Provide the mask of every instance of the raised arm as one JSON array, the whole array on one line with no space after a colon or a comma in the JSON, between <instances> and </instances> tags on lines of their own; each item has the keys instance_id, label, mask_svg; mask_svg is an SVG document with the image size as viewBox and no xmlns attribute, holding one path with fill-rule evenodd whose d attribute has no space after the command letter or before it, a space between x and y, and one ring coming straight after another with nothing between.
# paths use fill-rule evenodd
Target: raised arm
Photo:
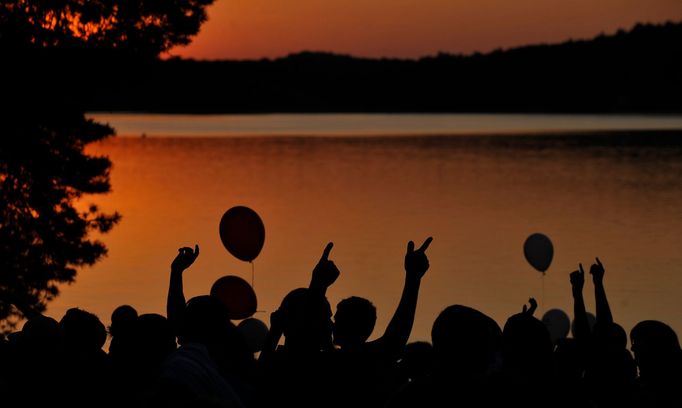
<instances>
[{"instance_id":1,"label":"raised arm","mask_svg":"<svg viewBox=\"0 0 682 408\"><path fill-rule=\"evenodd\" d=\"M606 325L613 323L613 318L611 313L604 286L603 281L605 270L598 257L596 259L596 263L591 266L590 273L592 276L595 289L596 315L596 319L597 323Z\"/></svg>"},{"instance_id":2,"label":"raised arm","mask_svg":"<svg viewBox=\"0 0 682 408\"><path fill-rule=\"evenodd\" d=\"M190 247L180 248L178 254L171 264L171 268L169 288L167 300L167 317L176 335L180 332L186 302L184 295L182 274L195 261L199 254L199 248L196 244L194 252Z\"/></svg>"},{"instance_id":3,"label":"raised arm","mask_svg":"<svg viewBox=\"0 0 682 408\"><path fill-rule=\"evenodd\" d=\"M403 290L400 301L397 308L382 337L370 343L397 357L401 353L408 341L414 321L421 279L429 268L429 262L425 252L433 239L429 236L418 250L414 250L415 245L411 240L408 244L404 262L405 272L405 281Z\"/></svg>"},{"instance_id":4,"label":"raised arm","mask_svg":"<svg viewBox=\"0 0 682 408\"><path fill-rule=\"evenodd\" d=\"M333 261L329 260L329 255L333 247L333 242L328 242L319 261L313 270L309 290L316 295L326 296L326 291L336 280L339 276L340 272Z\"/></svg>"},{"instance_id":5,"label":"raised arm","mask_svg":"<svg viewBox=\"0 0 682 408\"><path fill-rule=\"evenodd\" d=\"M581 263L579 265L579 269L570 274L570 280L572 288L572 292L574 303L575 337L577 341L583 341L588 338L590 330L587 318L587 315L583 297L584 277L584 271Z\"/></svg>"}]
</instances>

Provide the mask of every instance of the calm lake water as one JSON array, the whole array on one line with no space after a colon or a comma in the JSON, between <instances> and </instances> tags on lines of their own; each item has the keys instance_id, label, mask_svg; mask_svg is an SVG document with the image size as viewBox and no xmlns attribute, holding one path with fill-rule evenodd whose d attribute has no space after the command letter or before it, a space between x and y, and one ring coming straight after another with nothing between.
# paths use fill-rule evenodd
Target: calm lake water
<instances>
[{"instance_id":1,"label":"calm lake water","mask_svg":"<svg viewBox=\"0 0 682 408\"><path fill-rule=\"evenodd\" d=\"M587 269L597 255L606 267L605 284L614 316L628 331L638 320L659 319L682 331L682 117L477 115L267 115L179 116L95 114L95 118L113 124L121 136L88 148L91 153L108 155L113 162L111 195L89 199L124 216L119 226L101 238L109 248L108 258L80 272L75 284L63 287L62 295L49 306L48 314L59 318L68 307L78 306L97 313L107 325L114 307L128 303L143 313L164 313L170 263L180 246L201 245L201 256L184 277L187 298L206 293L217 278L230 273L251 280L251 265L234 259L221 245L217 226L224 211L235 205L248 205L260 214L266 226L266 243L255 263L255 288L259 298L259 318L267 321L285 294L293 288L307 286L312 269L328 240L336 243L331 256L341 270L341 276L328 293L332 305L353 294L371 299L379 311L374 337L382 333L399 300L403 281L403 257L407 241L435 237L428 251L431 267L423 280L412 340L430 340L430 328L437 314L449 304L463 304L478 308L502 324L533 295L540 303L539 318L546 309L559 308L573 315L569 275L581 261ZM553 262L544 278L525 261L522 248L525 238L536 231L551 237L556 248ZM588 310L594 311L593 286L589 280L584 287ZM665 131L628 131L624 129L678 129Z\"/></svg>"}]
</instances>

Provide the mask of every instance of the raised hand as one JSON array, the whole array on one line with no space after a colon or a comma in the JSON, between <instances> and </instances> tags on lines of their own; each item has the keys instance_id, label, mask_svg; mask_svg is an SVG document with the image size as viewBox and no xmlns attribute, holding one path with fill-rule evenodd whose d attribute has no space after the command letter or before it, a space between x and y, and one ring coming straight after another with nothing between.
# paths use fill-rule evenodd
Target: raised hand
<instances>
[{"instance_id":1,"label":"raised hand","mask_svg":"<svg viewBox=\"0 0 682 408\"><path fill-rule=\"evenodd\" d=\"M592 276L594 284L595 283L602 283L605 271L605 270L599 259L600 258L594 258L596 259L596 263L591 265L590 272Z\"/></svg>"},{"instance_id":2,"label":"raised hand","mask_svg":"<svg viewBox=\"0 0 682 408\"><path fill-rule=\"evenodd\" d=\"M339 270L336 266L333 261L329 260L329 255L333 247L333 243L329 242L325 248L319 261L313 270L310 286L311 289L316 289L324 291L336 281L340 274Z\"/></svg>"},{"instance_id":3,"label":"raised hand","mask_svg":"<svg viewBox=\"0 0 682 408\"><path fill-rule=\"evenodd\" d=\"M522 309L522 313L528 315L532 317L538 306L536 301L532 296L528 301L530 305L530 309L524 304Z\"/></svg>"},{"instance_id":4,"label":"raised hand","mask_svg":"<svg viewBox=\"0 0 682 408\"><path fill-rule=\"evenodd\" d=\"M582 292L584 285L584 272L582 264L579 264L579 270L574 271L570 275L570 280L572 287L574 293L578 292Z\"/></svg>"},{"instance_id":5,"label":"raised hand","mask_svg":"<svg viewBox=\"0 0 682 408\"><path fill-rule=\"evenodd\" d=\"M191 266L199 255L199 248L196 244L194 251L190 247L185 247L179 248L179 252L175 259L172 262L171 266L171 270L181 272Z\"/></svg>"},{"instance_id":6,"label":"raised hand","mask_svg":"<svg viewBox=\"0 0 682 408\"><path fill-rule=\"evenodd\" d=\"M429 236L424 242L419 249L415 250L415 246L413 241L409 241L407 247L407 251L405 256L404 265L408 277L417 279L421 279L425 273L429 268L429 262L425 252L429 246L433 239Z\"/></svg>"}]
</instances>

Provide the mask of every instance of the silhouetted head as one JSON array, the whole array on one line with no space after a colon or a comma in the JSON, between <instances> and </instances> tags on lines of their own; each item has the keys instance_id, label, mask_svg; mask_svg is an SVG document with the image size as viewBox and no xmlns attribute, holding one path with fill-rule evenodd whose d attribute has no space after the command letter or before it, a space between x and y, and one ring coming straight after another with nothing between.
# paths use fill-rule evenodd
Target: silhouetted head
<instances>
[{"instance_id":1,"label":"silhouetted head","mask_svg":"<svg viewBox=\"0 0 682 408\"><path fill-rule=\"evenodd\" d=\"M376 321L376 309L372 303L368 300L360 297L353 296L338 303L334 317L334 325L333 329L334 343L338 345L342 348L349 348L356 347L365 343L373 331Z\"/></svg>"},{"instance_id":2,"label":"silhouetted head","mask_svg":"<svg viewBox=\"0 0 682 408\"><path fill-rule=\"evenodd\" d=\"M600 323L595 324L593 334L594 332L594 339L598 347L605 350L619 350L627 348L627 335L623 327L613 322L608 324Z\"/></svg>"},{"instance_id":3,"label":"silhouetted head","mask_svg":"<svg viewBox=\"0 0 682 408\"><path fill-rule=\"evenodd\" d=\"M227 327L233 326L228 316L226 308L217 298L206 295L194 297L186 303L183 322L179 338L181 344L192 342L201 343L208 346L223 342L226 335Z\"/></svg>"},{"instance_id":4,"label":"silhouetted head","mask_svg":"<svg viewBox=\"0 0 682 408\"><path fill-rule=\"evenodd\" d=\"M635 356L635 360L639 368L641 378L661 378L670 375L673 371L682 369L679 366L681 358L680 344L677 335L671 327L659 321L647 320L638 323L631 331L630 336L632 343L632 350Z\"/></svg>"},{"instance_id":5,"label":"silhouetted head","mask_svg":"<svg viewBox=\"0 0 682 408\"><path fill-rule=\"evenodd\" d=\"M437 368L441 374L460 376L480 376L495 363L500 344L501 331L495 321L477 310L462 305L453 305L442 311L433 324L431 335Z\"/></svg>"},{"instance_id":6,"label":"silhouetted head","mask_svg":"<svg viewBox=\"0 0 682 408\"><path fill-rule=\"evenodd\" d=\"M32 318L26 322L22 329L22 334L21 338L22 346L34 353L37 352L55 352L61 347L62 337L62 332L58 322L54 319L50 317L41 315Z\"/></svg>"},{"instance_id":7,"label":"silhouetted head","mask_svg":"<svg viewBox=\"0 0 682 408\"><path fill-rule=\"evenodd\" d=\"M221 372L239 375L243 374L254 360L243 337L229 318L229 312L222 302L216 297L205 295L192 298L186 304L179 341L181 345L192 343L200 343L206 347L212 360L217 364ZM157 332L159 344L170 349L171 345L170 333L166 332L166 323L161 322L157 317L150 316L143 321L144 330L152 330Z\"/></svg>"},{"instance_id":8,"label":"silhouetted head","mask_svg":"<svg viewBox=\"0 0 682 408\"><path fill-rule=\"evenodd\" d=\"M111 325L109 328L109 333L113 336L115 336L131 330L132 330L138 315L137 311L131 306L127 305L123 305L116 308L112 314L111 319Z\"/></svg>"},{"instance_id":9,"label":"silhouetted head","mask_svg":"<svg viewBox=\"0 0 682 408\"><path fill-rule=\"evenodd\" d=\"M171 325L165 317L158 314L142 314L136 320L133 331L135 339L134 343L137 355L148 363L154 365L160 365L163 359L177 348L174 334Z\"/></svg>"},{"instance_id":10,"label":"silhouetted head","mask_svg":"<svg viewBox=\"0 0 682 408\"><path fill-rule=\"evenodd\" d=\"M288 349L298 351L313 352L331 347L332 329L333 325L331 319L331 308L325 297L312 293L306 288L300 288L292 291L284 298L278 310L283 323L283 333L285 337L285 344Z\"/></svg>"},{"instance_id":11,"label":"silhouetted head","mask_svg":"<svg viewBox=\"0 0 682 408\"><path fill-rule=\"evenodd\" d=\"M105 343L107 334L105 326L96 315L77 308L71 308L66 313L59 323L64 336L64 343L66 348L72 350L90 353L100 351Z\"/></svg>"},{"instance_id":12,"label":"silhouetted head","mask_svg":"<svg viewBox=\"0 0 682 408\"><path fill-rule=\"evenodd\" d=\"M566 338L570 330L571 324L569 316L563 311L559 309L549 309L543 316L541 320L543 324L547 327L552 343L555 344L560 340Z\"/></svg>"},{"instance_id":13,"label":"silhouetted head","mask_svg":"<svg viewBox=\"0 0 682 408\"><path fill-rule=\"evenodd\" d=\"M546 325L539 320L527 314L521 313L511 316L507 321L503 330L503 356L505 368L514 372L521 373L527 377L544 378L553 372L553 345Z\"/></svg>"}]
</instances>

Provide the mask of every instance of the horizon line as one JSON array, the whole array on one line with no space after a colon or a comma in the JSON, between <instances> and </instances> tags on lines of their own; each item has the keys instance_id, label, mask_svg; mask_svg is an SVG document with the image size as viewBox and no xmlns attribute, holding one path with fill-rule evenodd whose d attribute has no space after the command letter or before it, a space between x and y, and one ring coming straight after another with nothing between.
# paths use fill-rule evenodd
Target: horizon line
<instances>
[{"instance_id":1,"label":"horizon line","mask_svg":"<svg viewBox=\"0 0 682 408\"><path fill-rule=\"evenodd\" d=\"M590 37L570 37L562 41L530 43L506 47L501 46L485 51L459 52L439 51L434 54L427 54L417 57L379 56L361 56L348 53L320 50L304 49L277 56L264 56L256 58L199 58L170 55L169 51L159 56L162 61L170 61L177 60L203 62L254 62L275 61L308 54L332 56L362 60L373 60L380 61L384 60L417 62L422 60L443 57L469 58L479 56L486 56L499 53L528 48L565 45L565 44L589 42L604 37L614 37L618 35L628 34L640 27L661 27L671 25L682 25L682 20L668 19L660 22L638 22L627 28L622 27L610 32L602 31ZM188 47L191 43L184 46L179 48Z\"/></svg>"}]
</instances>

